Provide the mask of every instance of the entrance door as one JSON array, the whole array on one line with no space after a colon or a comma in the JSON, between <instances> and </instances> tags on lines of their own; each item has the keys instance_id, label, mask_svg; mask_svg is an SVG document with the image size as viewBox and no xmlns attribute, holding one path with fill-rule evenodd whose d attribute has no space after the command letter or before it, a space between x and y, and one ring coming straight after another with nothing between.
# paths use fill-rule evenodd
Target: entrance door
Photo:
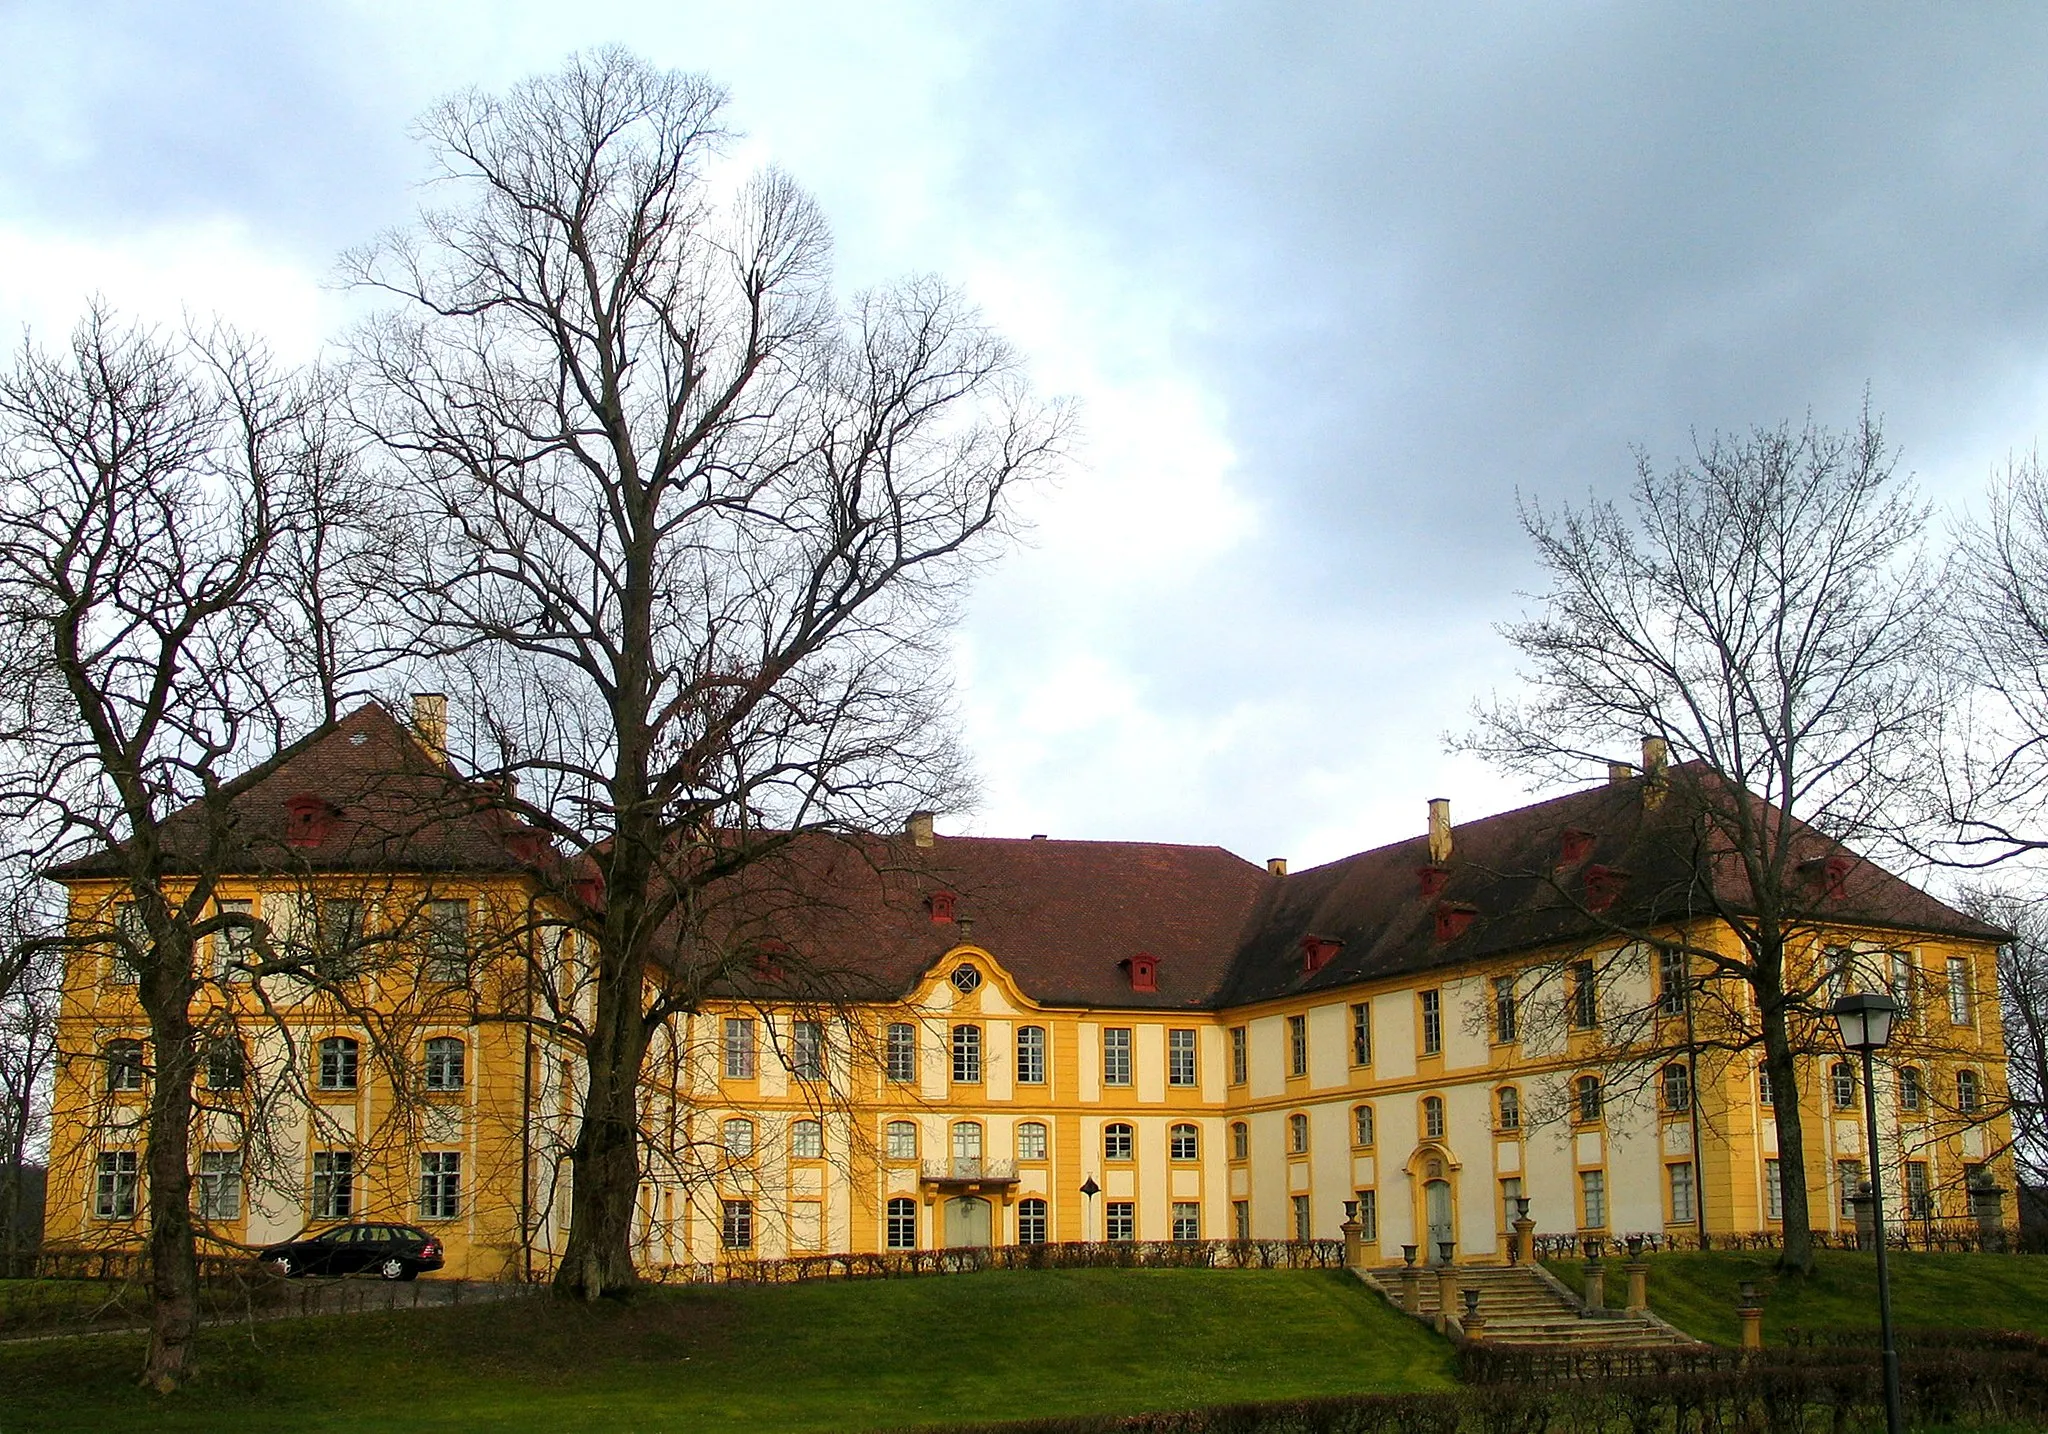
<instances>
[{"instance_id":1,"label":"entrance door","mask_svg":"<svg viewBox=\"0 0 2048 1434\"><path fill-rule=\"evenodd\" d=\"M1454 1240L1450 1186L1447 1181L1439 1179L1425 1182L1425 1194L1429 1244L1425 1253L1426 1259L1432 1261L1440 1260L1440 1244Z\"/></svg>"},{"instance_id":2,"label":"entrance door","mask_svg":"<svg viewBox=\"0 0 2048 1434\"><path fill-rule=\"evenodd\" d=\"M953 1247L986 1246L991 1243L991 1208L988 1200L972 1197L962 1197L946 1202L946 1243Z\"/></svg>"}]
</instances>

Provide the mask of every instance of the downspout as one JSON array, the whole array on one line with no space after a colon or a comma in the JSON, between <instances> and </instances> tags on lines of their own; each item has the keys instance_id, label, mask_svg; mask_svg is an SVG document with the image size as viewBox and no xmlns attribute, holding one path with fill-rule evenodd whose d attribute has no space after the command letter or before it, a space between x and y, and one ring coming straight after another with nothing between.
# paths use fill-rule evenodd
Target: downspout
<instances>
[{"instance_id":1,"label":"downspout","mask_svg":"<svg viewBox=\"0 0 2048 1434\"><path fill-rule=\"evenodd\" d=\"M532 1248L533 1228L531 1218L532 1154L532 1117L534 1050L532 1018L536 955L535 951L534 902L529 890L526 924L527 966L524 983L523 1047L521 1073L522 1099L520 1132L521 1144L519 1221L522 1281L532 1282Z\"/></svg>"}]
</instances>

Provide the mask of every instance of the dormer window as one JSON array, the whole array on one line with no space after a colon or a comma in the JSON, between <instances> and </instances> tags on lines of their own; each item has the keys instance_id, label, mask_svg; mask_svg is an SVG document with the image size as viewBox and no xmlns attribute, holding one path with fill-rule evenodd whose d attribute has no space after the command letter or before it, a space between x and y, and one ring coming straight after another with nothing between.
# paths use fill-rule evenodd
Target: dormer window
<instances>
[{"instance_id":1,"label":"dormer window","mask_svg":"<svg viewBox=\"0 0 2048 1434\"><path fill-rule=\"evenodd\" d=\"M1447 867L1435 863L1417 868L1417 872L1420 894L1425 898L1433 898L1442 894L1448 883L1449 872Z\"/></svg>"},{"instance_id":2,"label":"dormer window","mask_svg":"<svg viewBox=\"0 0 2048 1434\"><path fill-rule=\"evenodd\" d=\"M1311 934L1303 937L1300 943L1305 974L1312 974L1327 965L1342 949L1343 941Z\"/></svg>"},{"instance_id":3,"label":"dormer window","mask_svg":"<svg viewBox=\"0 0 2048 1434\"><path fill-rule=\"evenodd\" d=\"M957 895L949 891L935 891L927 897L927 904L932 922L938 924L949 924L955 922Z\"/></svg>"},{"instance_id":4,"label":"dormer window","mask_svg":"<svg viewBox=\"0 0 2048 1434\"><path fill-rule=\"evenodd\" d=\"M1567 828L1560 834L1559 855L1559 865L1565 867L1577 865L1591 856L1596 840L1595 833L1577 828Z\"/></svg>"},{"instance_id":5,"label":"dormer window","mask_svg":"<svg viewBox=\"0 0 2048 1434\"><path fill-rule=\"evenodd\" d=\"M785 971L780 959L789 953L788 945L778 939L770 938L759 943L754 950L754 974L757 980L772 983L781 983L785 977Z\"/></svg>"},{"instance_id":6,"label":"dormer window","mask_svg":"<svg viewBox=\"0 0 2048 1434\"><path fill-rule=\"evenodd\" d=\"M1813 893L1827 900L1834 901L1842 899L1845 894L1847 876L1854 865L1854 859L1844 854L1836 854L1823 858L1810 859L1799 864L1799 871Z\"/></svg>"},{"instance_id":7,"label":"dormer window","mask_svg":"<svg viewBox=\"0 0 2048 1434\"><path fill-rule=\"evenodd\" d=\"M1158 989L1157 980L1158 958L1148 953L1140 953L1122 960L1118 964L1127 973L1133 992L1155 993Z\"/></svg>"},{"instance_id":8,"label":"dormer window","mask_svg":"<svg viewBox=\"0 0 2048 1434\"><path fill-rule=\"evenodd\" d=\"M339 809L317 794L308 792L295 795L285 800L285 833L288 844L298 847L315 847L327 839L340 813Z\"/></svg>"},{"instance_id":9,"label":"dormer window","mask_svg":"<svg viewBox=\"0 0 2048 1434\"><path fill-rule=\"evenodd\" d=\"M1447 942L1462 936L1469 930L1477 915L1477 908L1469 903L1447 903L1439 904L1433 911L1435 939L1439 942Z\"/></svg>"},{"instance_id":10,"label":"dormer window","mask_svg":"<svg viewBox=\"0 0 2048 1434\"><path fill-rule=\"evenodd\" d=\"M1587 866L1583 878L1587 905L1590 910L1603 911L1612 906L1622 893L1630 876L1627 871L1598 864Z\"/></svg>"},{"instance_id":11,"label":"dormer window","mask_svg":"<svg viewBox=\"0 0 2048 1434\"><path fill-rule=\"evenodd\" d=\"M505 846L517 862L529 865L539 861L547 846L545 834L538 829L526 826L518 826L507 832L504 837Z\"/></svg>"}]
</instances>

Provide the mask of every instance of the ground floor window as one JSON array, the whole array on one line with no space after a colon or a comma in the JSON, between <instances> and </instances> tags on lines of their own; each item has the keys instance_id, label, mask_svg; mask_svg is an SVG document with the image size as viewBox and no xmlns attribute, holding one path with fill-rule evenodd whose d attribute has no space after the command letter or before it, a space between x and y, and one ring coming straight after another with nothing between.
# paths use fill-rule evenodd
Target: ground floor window
<instances>
[{"instance_id":1,"label":"ground floor window","mask_svg":"<svg viewBox=\"0 0 2048 1434\"><path fill-rule=\"evenodd\" d=\"M1358 1208L1358 1222L1360 1226L1360 1238L1364 1241L1376 1241L1378 1237L1377 1220L1377 1199L1376 1190L1362 1190L1357 1192Z\"/></svg>"},{"instance_id":2,"label":"ground floor window","mask_svg":"<svg viewBox=\"0 0 2048 1434\"><path fill-rule=\"evenodd\" d=\"M1859 1192L1865 1177L1863 1163L1859 1160L1843 1160L1837 1162L1837 1180L1839 1187L1839 1212L1844 1219L1853 1219L1856 1214L1855 1197Z\"/></svg>"},{"instance_id":3,"label":"ground floor window","mask_svg":"<svg viewBox=\"0 0 2048 1434\"><path fill-rule=\"evenodd\" d=\"M138 1166L136 1152L132 1151L101 1152L97 1158L94 1214L98 1217L108 1219L127 1219L135 1216L137 1208Z\"/></svg>"},{"instance_id":4,"label":"ground floor window","mask_svg":"<svg viewBox=\"0 0 2048 1434\"><path fill-rule=\"evenodd\" d=\"M1018 1243L1023 1244L1042 1244L1048 1240L1048 1211L1047 1202L1041 1199L1024 1199L1018 1206Z\"/></svg>"},{"instance_id":5,"label":"ground floor window","mask_svg":"<svg viewBox=\"0 0 2048 1434\"><path fill-rule=\"evenodd\" d=\"M312 1206L314 1219L346 1219L353 1213L353 1183L354 1171L353 1152L347 1151L315 1152L313 1159Z\"/></svg>"},{"instance_id":6,"label":"ground floor window","mask_svg":"<svg viewBox=\"0 0 2048 1434\"><path fill-rule=\"evenodd\" d=\"M461 1156L459 1152L429 1152L422 1154L420 1164L419 1209L422 1220L448 1220L457 1218L459 1214L461 1171Z\"/></svg>"},{"instance_id":7,"label":"ground floor window","mask_svg":"<svg viewBox=\"0 0 2048 1434\"><path fill-rule=\"evenodd\" d=\"M200 1219L210 1221L231 1221L239 1218L241 1203L241 1154L235 1150L214 1150L201 1152L197 1182L198 1190L197 1213Z\"/></svg>"},{"instance_id":8,"label":"ground floor window","mask_svg":"<svg viewBox=\"0 0 2048 1434\"><path fill-rule=\"evenodd\" d=\"M885 1236L887 1248L893 1250L908 1250L917 1248L917 1202L910 1198L896 1197L887 1202Z\"/></svg>"},{"instance_id":9,"label":"ground floor window","mask_svg":"<svg viewBox=\"0 0 2048 1434\"><path fill-rule=\"evenodd\" d=\"M1200 1222L1201 1208L1199 1202L1174 1202L1172 1206L1172 1238L1177 1241L1194 1241L1201 1239Z\"/></svg>"},{"instance_id":10,"label":"ground floor window","mask_svg":"<svg viewBox=\"0 0 2048 1434\"><path fill-rule=\"evenodd\" d=\"M1604 1171L1595 1170L1580 1172L1584 1223L1586 1228L1604 1228L1607 1223Z\"/></svg>"},{"instance_id":11,"label":"ground floor window","mask_svg":"<svg viewBox=\"0 0 2048 1434\"><path fill-rule=\"evenodd\" d=\"M1772 1158L1765 1161L1765 1211L1767 1219L1778 1220L1783 1219L1783 1206L1781 1168L1778 1159Z\"/></svg>"},{"instance_id":12,"label":"ground floor window","mask_svg":"<svg viewBox=\"0 0 2048 1434\"><path fill-rule=\"evenodd\" d=\"M721 1244L726 1249L751 1249L754 1244L754 1210L752 1201L743 1199L726 1199L722 1203Z\"/></svg>"},{"instance_id":13,"label":"ground floor window","mask_svg":"<svg viewBox=\"0 0 2048 1434\"><path fill-rule=\"evenodd\" d=\"M1297 1195L1292 1198L1294 1237L1297 1241L1306 1241L1312 1238L1310 1197L1306 1195Z\"/></svg>"},{"instance_id":14,"label":"ground floor window","mask_svg":"<svg viewBox=\"0 0 2048 1434\"><path fill-rule=\"evenodd\" d=\"M1504 1224L1503 1228L1511 1228L1514 1220L1518 1218L1520 1210L1519 1203L1523 1189L1522 1180L1518 1177L1510 1177L1500 1180Z\"/></svg>"},{"instance_id":15,"label":"ground floor window","mask_svg":"<svg viewBox=\"0 0 2048 1434\"><path fill-rule=\"evenodd\" d=\"M1689 1162L1668 1167L1668 1178L1670 1193L1670 1218L1673 1223L1684 1224L1696 1221L1696 1197L1693 1165Z\"/></svg>"},{"instance_id":16,"label":"ground floor window","mask_svg":"<svg viewBox=\"0 0 2048 1434\"><path fill-rule=\"evenodd\" d=\"M1111 1241L1130 1241L1135 1239L1135 1207L1132 1201L1109 1201L1106 1206L1106 1238Z\"/></svg>"},{"instance_id":17,"label":"ground floor window","mask_svg":"<svg viewBox=\"0 0 2048 1434\"><path fill-rule=\"evenodd\" d=\"M1234 1237L1241 1242L1251 1240L1251 1222L1249 1201L1240 1199L1232 1201L1232 1210Z\"/></svg>"},{"instance_id":18,"label":"ground floor window","mask_svg":"<svg viewBox=\"0 0 2048 1434\"><path fill-rule=\"evenodd\" d=\"M1908 1216L1913 1219L1927 1220L1933 1218L1932 1195L1927 1162L1921 1161L1911 1161L1906 1164L1906 1191Z\"/></svg>"}]
</instances>

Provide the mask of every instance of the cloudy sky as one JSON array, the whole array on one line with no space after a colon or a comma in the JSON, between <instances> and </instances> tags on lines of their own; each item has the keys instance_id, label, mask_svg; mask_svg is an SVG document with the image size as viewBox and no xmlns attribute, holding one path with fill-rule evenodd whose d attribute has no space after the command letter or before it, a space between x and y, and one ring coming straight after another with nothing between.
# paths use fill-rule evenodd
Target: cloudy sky
<instances>
[{"instance_id":1,"label":"cloudy sky","mask_svg":"<svg viewBox=\"0 0 2048 1434\"><path fill-rule=\"evenodd\" d=\"M62 331L91 291L145 314L222 311L296 356L316 354L351 302L327 285L336 252L407 218L424 165L407 120L448 89L501 86L592 43L618 42L727 84L749 158L792 170L832 216L846 286L931 269L961 282L1030 355L1040 386L1081 399L1088 441L1076 472L1033 502L1034 541L984 580L961 644L966 714L987 798L953 830L1209 842L1302 864L1419 831L1425 798L1445 794L1465 816L1515 804L1519 789L1442 748L1474 697L1514 677L1494 628L1535 581L1515 518L1516 493L1571 499L1626 483L1632 444L1669 458L1698 432L1804 416L1846 423L1866 391L1926 489L1949 510L1971 504L1993 466L2037 443L2048 406L2048 11L2035 7L1706 7L1674 4L904 3L184 3L0 0L0 328Z\"/></svg>"}]
</instances>

